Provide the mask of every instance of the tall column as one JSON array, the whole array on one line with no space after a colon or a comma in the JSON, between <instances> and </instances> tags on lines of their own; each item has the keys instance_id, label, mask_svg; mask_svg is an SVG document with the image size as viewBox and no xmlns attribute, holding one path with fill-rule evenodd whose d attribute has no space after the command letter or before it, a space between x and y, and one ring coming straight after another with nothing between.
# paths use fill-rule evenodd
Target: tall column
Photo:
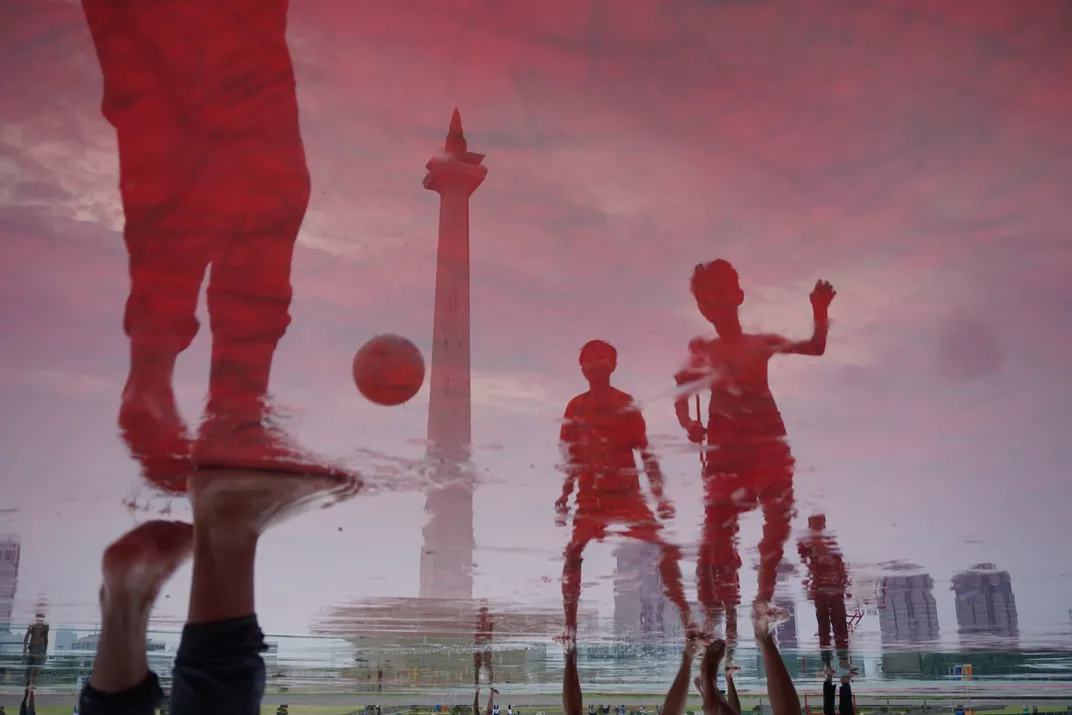
<instances>
[{"instance_id":1,"label":"tall column","mask_svg":"<svg viewBox=\"0 0 1072 715\"><path fill-rule=\"evenodd\" d=\"M428 456L436 462L434 485L425 496L428 521L423 530L424 542L421 555L420 598L470 599L472 595L473 531L473 492L467 469L471 440L469 198L488 174L481 155L468 151L459 113L455 108L443 153L429 160L423 186L440 195L439 227L428 426Z\"/></svg>"}]
</instances>

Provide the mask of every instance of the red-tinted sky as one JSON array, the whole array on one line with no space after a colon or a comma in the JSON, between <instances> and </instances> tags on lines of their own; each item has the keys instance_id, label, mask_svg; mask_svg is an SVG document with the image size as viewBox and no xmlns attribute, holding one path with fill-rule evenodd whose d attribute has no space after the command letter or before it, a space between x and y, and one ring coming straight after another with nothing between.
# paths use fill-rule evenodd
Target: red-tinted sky
<instances>
[{"instance_id":1,"label":"red-tinted sky","mask_svg":"<svg viewBox=\"0 0 1072 715\"><path fill-rule=\"evenodd\" d=\"M823 508L851 563L914 560L940 580L973 562L994 561L1012 573L1024 626L1043 632L1066 617L1070 564L1067 510L1072 499L1065 454L1072 346L1066 325L1072 307L1069 191L1072 187L1072 18L1065 3L1040 0L923 2L497 1L292 0L289 31L314 193L295 258L293 324L279 350L272 391L294 410L293 431L305 444L369 470L421 455L428 395L392 411L366 404L352 388L348 366L357 347L380 331L407 334L429 354L438 197L421 189L425 161L442 146L452 109L460 107L471 150L487 153L488 179L472 198L474 457L490 483L478 493L476 533L479 567L478 592L552 605L565 533L553 528L557 417L582 384L576 352L590 338L608 339L620 352L616 384L641 400L679 508L675 539L694 540L700 513L696 454L686 449L671 407L672 377L690 337L708 330L688 294L688 276L697 261L728 257L742 273L747 326L803 336L810 330L809 289L820 276L838 288L827 355L778 361L771 376L801 468L797 480L802 515ZM9 2L0 14L0 334L1 506L19 509L0 528L23 533L22 613L42 593L91 618L97 551L127 524L118 503L135 484L135 471L115 436L114 416L127 364L121 317L127 286L114 131L98 114L102 77L77 3ZM267 629L304 630L318 608L355 597L416 595L422 498L406 489L332 511L329 523L296 522L273 537L266 564L286 564L297 586L269 587L261 606ZM207 380L207 333L181 360L178 381L183 411L194 420ZM353 543L386 543L393 533L392 558L373 560ZM319 581L340 557L353 560L353 577ZM611 571L606 547L586 560L594 579ZM953 632L951 603L939 593L944 632ZM400 465L387 480L412 487L413 474ZM754 543L760 523L752 516L742 537ZM185 575L170 589L181 602ZM605 582L590 597L606 601Z\"/></svg>"}]
</instances>

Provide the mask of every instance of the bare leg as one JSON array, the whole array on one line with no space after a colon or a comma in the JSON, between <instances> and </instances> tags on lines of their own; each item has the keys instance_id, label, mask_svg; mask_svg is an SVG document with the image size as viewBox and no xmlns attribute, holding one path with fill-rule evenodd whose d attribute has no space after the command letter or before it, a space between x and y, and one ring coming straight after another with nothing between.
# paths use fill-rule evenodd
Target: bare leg
<instances>
[{"instance_id":1,"label":"bare leg","mask_svg":"<svg viewBox=\"0 0 1072 715\"><path fill-rule=\"evenodd\" d=\"M188 488L194 514L194 562L188 618L188 624L205 624L249 616L255 614L254 591L254 564L258 539L265 529L291 515L318 496L337 488L340 483L332 478L241 470L196 471L189 479Z\"/></svg>"},{"instance_id":2,"label":"bare leg","mask_svg":"<svg viewBox=\"0 0 1072 715\"><path fill-rule=\"evenodd\" d=\"M577 655L575 646L567 645L565 655L565 665L563 683L563 701L564 715L583 715L583 699L576 662Z\"/></svg>"},{"instance_id":3,"label":"bare leg","mask_svg":"<svg viewBox=\"0 0 1072 715\"><path fill-rule=\"evenodd\" d=\"M668 692L661 711L662 715L681 715L684 711L687 701L692 662L694 657L694 643L691 639L683 650L681 663L677 675Z\"/></svg>"},{"instance_id":4,"label":"bare leg","mask_svg":"<svg viewBox=\"0 0 1072 715\"><path fill-rule=\"evenodd\" d=\"M734 710L732 706L719 691L717 685L717 678L719 666L726 650L726 645L724 641L718 640L709 645L700 666L700 673L694 682L703 700L703 711L705 715L740 715L739 710Z\"/></svg>"},{"instance_id":5,"label":"bare leg","mask_svg":"<svg viewBox=\"0 0 1072 715\"><path fill-rule=\"evenodd\" d=\"M839 702L839 715L855 715L855 704L853 699L850 682L853 676L849 674L841 676L841 688Z\"/></svg>"},{"instance_id":6,"label":"bare leg","mask_svg":"<svg viewBox=\"0 0 1072 715\"><path fill-rule=\"evenodd\" d=\"M759 603L754 607L753 616L756 642L760 649L767 674L768 695L774 715L796 715L801 712L801 704L790 676L778 651L771 629L771 619L763 603Z\"/></svg>"},{"instance_id":7,"label":"bare leg","mask_svg":"<svg viewBox=\"0 0 1072 715\"><path fill-rule=\"evenodd\" d=\"M651 542L658 545L661 551L661 556L659 564L660 573L664 586L665 595L677 607L684 630L688 633L693 630L690 608L683 589L680 562L682 555L681 550L676 546L656 537ZM685 689L687 690L688 678L685 678Z\"/></svg>"},{"instance_id":8,"label":"bare leg","mask_svg":"<svg viewBox=\"0 0 1072 715\"><path fill-rule=\"evenodd\" d=\"M577 626L577 616L581 587L581 580L582 554L588 540L583 537L578 538L576 527L574 537L564 550L564 560L562 578L562 587L564 611L567 634L576 634Z\"/></svg>"},{"instance_id":9,"label":"bare leg","mask_svg":"<svg viewBox=\"0 0 1072 715\"><path fill-rule=\"evenodd\" d=\"M480 694L479 687L477 687L474 694L473 709L474 715L480 715L479 702L479 696ZM489 715L490 715L490 708L489 710Z\"/></svg>"},{"instance_id":10,"label":"bare leg","mask_svg":"<svg viewBox=\"0 0 1072 715\"><path fill-rule=\"evenodd\" d=\"M736 671L736 667L727 667L726 671L727 691L728 701L731 707L737 712L741 713L741 706L737 691L735 686L734 677Z\"/></svg>"},{"instance_id":11,"label":"bare leg","mask_svg":"<svg viewBox=\"0 0 1072 715\"><path fill-rule=\"evenodd\" d=\"M191 554L193 532L190 524L162 521L150 521L129 532L107 548L102 559L103 583L100 592L102 621L99 644L90 681L91 687L102 693L111 694L129 691L144 681L149 673L146 651L146 635L150 611L162 586Z\"/></svg>"}]
</instances>

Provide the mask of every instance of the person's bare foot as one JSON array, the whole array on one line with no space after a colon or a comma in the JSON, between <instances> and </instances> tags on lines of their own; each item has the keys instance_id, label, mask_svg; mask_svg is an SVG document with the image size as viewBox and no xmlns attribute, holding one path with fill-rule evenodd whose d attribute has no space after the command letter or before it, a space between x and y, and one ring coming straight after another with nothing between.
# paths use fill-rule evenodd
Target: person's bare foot
<instances>
[{"instance_id":1,"label":"person's bare foot","mask_svg":"<svg viewBox=\"0 0 1072 715\"><path fill-rule=\"evenodd\" d=\"M102 557L102 570L103 582L101 592L102 606L120 600L130 599L130 605L150 606L163 585L192 554L193 534L192 525L183 522L154 520L142 524L121 537L106 548Z\"/></svg>"},{"instance_id":2,"label":"person's bare foot","mask_svg":"<svg viewBox=\"0 0 1072 715\"><path fill-rule=\"evenodd\" d=\"M764 601L755 601L752 608L752 619L755 633L757 640L770 638L773 630L779 624L788 620L788 613L784 610Z\"/></svg>"},{"instance_id":3,"label":"person's bare foot","mask_svg":"<svg viewBox=\"0 0 1072 715\"><path fill-rule=\"evenodd\" d=\"M563 649L566 654L572 654L576 652L577 645L576 640L576 628L567 626L561 635L553 637L553 641L559 644Z\"/></svg>"},{"instance_id":4,"label":"person's bare foot","mask_svg":"<svg viewBox=\"0 0 1072 715\"><path fill-rule=\"evenodd\" d=\"M188 491L199 532L203 527L208 537L226 539L256 537L269 527L315 504L325 507L352 496L360 490L360 482L339 477L244 469L221 469L198 469L188 479Z\"/></svg>"}]
</instances>

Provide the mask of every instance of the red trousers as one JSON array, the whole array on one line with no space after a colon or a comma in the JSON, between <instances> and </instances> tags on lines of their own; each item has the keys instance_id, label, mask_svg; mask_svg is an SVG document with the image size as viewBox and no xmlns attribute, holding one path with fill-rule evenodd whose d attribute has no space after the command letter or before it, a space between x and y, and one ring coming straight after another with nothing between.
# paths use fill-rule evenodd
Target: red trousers
<instances>
[{"instance_id":1,"label":"red trousers","mask_svg":"<svg viewBox=\"0 0 1072 715\"><path fill-rule=\"evenodd\" d=\"M275 345L289 324L290 273L293 250L309 199L310 182L299 126L294 74L285 36L288 0L82 0L104 78L102 113L118 133L121 196L126 220L124 236L129 255L131 287L123 324L129 336L156 336L185 350L198 330L195 308L207 267L212 266L207 295L212 333L217 340Z\"/></svg>"}]
</instances>

